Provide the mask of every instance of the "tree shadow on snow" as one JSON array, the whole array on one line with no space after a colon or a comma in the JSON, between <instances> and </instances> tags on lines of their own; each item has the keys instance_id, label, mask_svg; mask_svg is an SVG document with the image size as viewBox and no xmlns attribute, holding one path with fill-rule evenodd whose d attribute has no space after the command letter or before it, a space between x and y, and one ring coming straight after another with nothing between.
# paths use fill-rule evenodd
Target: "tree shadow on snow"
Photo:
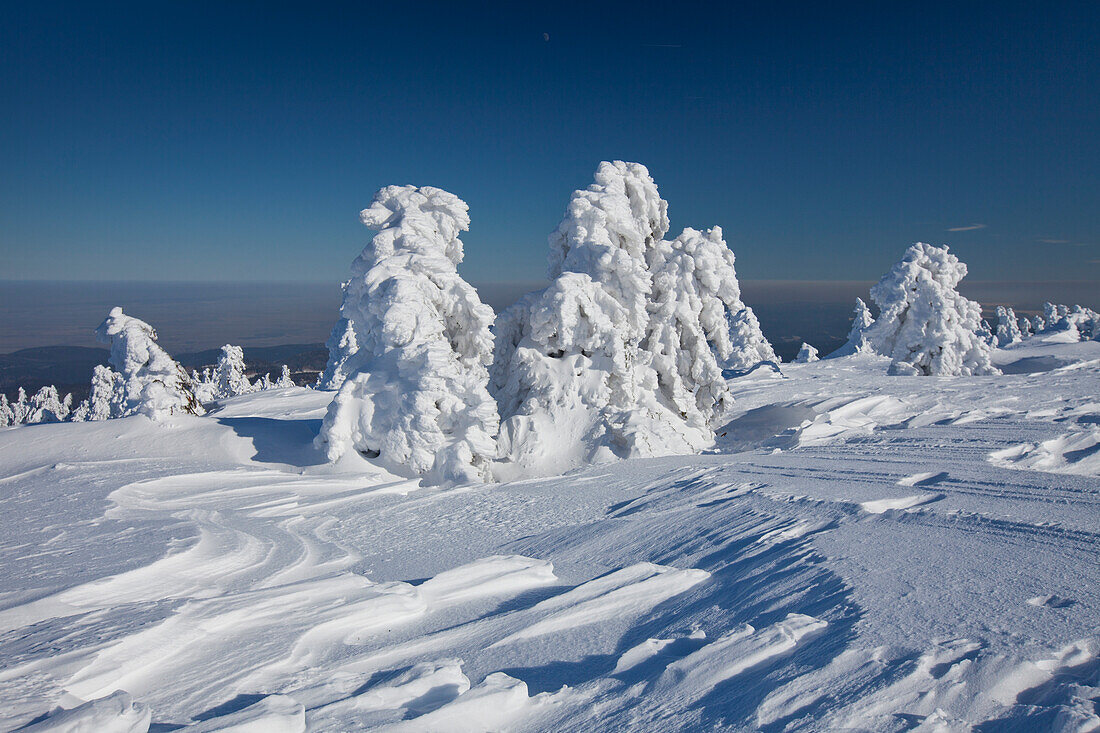
<instances>
[{"instance_id":1,"label":"tree shadow on snow","mask_svg":"<svg viewBox=\"0 0 1100 733\"><path fill-rule=\"evenodd\" d=\"M323 453L314 447L313 440L320 431L322 419L286 420L258 417L240 417L238 418L219 418L218 422L230 428L240 437L251 439L256 453L251 459L256 462L286 464L299 467L320 465L326 462Z\"/></svg>"}]
</instances>

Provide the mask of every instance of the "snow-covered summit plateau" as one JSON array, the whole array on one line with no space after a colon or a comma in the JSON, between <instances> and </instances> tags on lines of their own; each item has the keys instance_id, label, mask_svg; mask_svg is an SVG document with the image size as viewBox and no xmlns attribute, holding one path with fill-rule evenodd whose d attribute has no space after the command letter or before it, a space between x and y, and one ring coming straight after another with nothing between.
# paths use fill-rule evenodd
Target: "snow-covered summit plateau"
<instances>
[{"instance_id":1,"label":"snow-covered summit plateau","mask_svg":"<svg viewBox=\"0 0 1100 733\"><path fill-rule=\"evenodd\" d=\"M885 375L890 359L866 353L761 371L728 381L737 405L709 453L604 464L555 478L439 489L377 469L368 475L328 463L312 445L333 394L304 388L272 389L223 400L211 414L36 425L0 430L3 584L0 588L0 722L27 730L224 730L251 723L253 730L886 730L1094 730L1100 670L1100 462L1100 342L1063 343L1035 337L992 353L1003 376L906 378Z\"/></svg>"}]
</instances>

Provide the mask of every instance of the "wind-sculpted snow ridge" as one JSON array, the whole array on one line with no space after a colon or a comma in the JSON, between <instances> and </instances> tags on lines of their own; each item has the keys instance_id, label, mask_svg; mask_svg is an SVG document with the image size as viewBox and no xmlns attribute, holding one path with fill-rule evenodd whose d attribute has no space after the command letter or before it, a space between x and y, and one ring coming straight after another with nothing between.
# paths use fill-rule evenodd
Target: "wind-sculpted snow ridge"
<instances>
[{"instance_id":1,"label":"wind-sculpted snow ridge","mask_svg":"<svg viewBox=\"0 0 1100 733\"><path fill-rule=\"evenodd\" d=\"M201 415L204 411L193 391L190 377L156 342L156 332L149 324L124 314L121 308L115 307L96 330L97 340L110 346L109 364L115 369L97 366L95 370L87 409L81 409L81 418L95 420L142 414L155 420L175 414Z\"/></svg>"},{"instance_id":2,"label":"wind-sculpted snow ridge","mask_svg":"<svg viewBox=\"0 0 1100 733\"><path fill-rule=\"evenodd\" d=\"M488 366L492 358L492 310L478 299L476 291L459 276L456 268L464 255L459 235L470 227L466 204L454 195L433 187L389 186L380 190L360 219L378 232L352 265L353 277L347 284L341 314L353 332L357 349L340 367L348 375L332 403L317 439L331 461L354 449L392 469L410 471L431 483L465 483L490 479L489 462L497 455L494 440L499 421L496 406L488 391Z\"/></svg>"},{"instance_id":3,"label":"wind-sculpted snow ridge","mask_svg":"<svg viewBox=\"0 0 1100 733\"><path fill-rule=\"evenodd\" d=\"M967 266L945 248L917 242L907 250L905 256L871 289L871 296L880 309L879 319L864 332L877 352L893 359L891 370L898 374L935 375L987 375L1000 373L991 363L992 347L977 335L982 323L980 306L954 290L967 273Z\"/></svg>"},{"instance_id":4,"label":"wind-sculpted snow ridge","mask_svg":"<svg viewBox=\"0 0 1100 733\"><path fill-rule=\"evenodd\" d=\"M750 309L742 304L732 258L718 227L705 233L688 229L671 243L662 240L668 229L667 206L644 165L617 161L600 163L591 187L575 191L561 223L550 237L549 288L526 296L499 316L494 327L496 342L491 385L502 415L500 450L505 463L496 471L503 477L557 473L572 467L619 458L693 452L712 442L711 424L731 401L720 368L776 359Z\"/></svg>"}]
</instances>

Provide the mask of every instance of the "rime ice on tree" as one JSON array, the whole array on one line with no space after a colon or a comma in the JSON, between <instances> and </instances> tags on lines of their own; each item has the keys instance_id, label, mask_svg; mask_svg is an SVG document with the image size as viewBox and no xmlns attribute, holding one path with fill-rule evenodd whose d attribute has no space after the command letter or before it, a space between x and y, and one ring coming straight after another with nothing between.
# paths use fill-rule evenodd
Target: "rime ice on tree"
<instances>
[{"instance_id":1,"label":"rime ice on tree","mask_svg":"<svg viewBox=\"0 0 1100 733\"><path fill-rule=\"evenodd\" d=\"M490 479L489 463L495 456L494 436L499 422L496 407L487 390L487 366L492 359L491 309L480 301L474 289L460 277L456 269L463 256L459 234L469 228L468 206L454 195L434 187L390 186L381 189L360 219L378 232L354 262L341 311L357 342L356 369L349 373L331 404L317 440L332 461L353 449L397 470L410 470L433 482L470 482Z\"/></svg>"},{"instance_id":2,"label":"rime ice on tree","mask_svg":"<svg viewBox=\"0 0 1100 733\"><path fill-rule=\"evenodd\" d=\"M892 358L891 372L902 374L937 375L983 375L1000 373L991 363L992 347L977 335L981 325L980 306L954 290L968 270L947 248L917 242L907 250L905 256L871 289L871 297L879 307L880 317L867 331L868 340L879 353Z\"/></svg>"},{"instance_id":3,"label":"rime ice on tree","mask_svg":"<svg viewBox=\"0 0 1100 733\"><path fill-rule=\"evenodd\" d=\"M214 379L217 399L237 396L256 391L245 375L245 361L242 347L227 344L222 347L214 374Z\"/></svg>"},{"instance_id":4,"label":"rime ice on tree","mask_svg":"<svg viewBox=\"0 0 1100 733\"><path fill-rule=\"evenodd\" d=\"M853 321L848 336L847 342L841 348L830 354L828 358L852 355L858 353L864 353L872 349L867 339L866 332L874 322L874 320L868 307L862 299L857 297L855 307L853 311Z\"/></svg>"},{"instance_id":5,"label":"rime ice on tree","mask_svg":"<svg viewBox=\"0 0 1100 733\"><path fill-rule=\"evenodd\" d=\"M819 361L819 350L815 347L807 343L803 342L797 355L794 360L795 363L810 363Z\"/></svg>"},{"instance_id":6,"label":"rime ice on tree","mask_svg":"<svg viewBox=\"0 0 1100 733\"><path fill-rule=\"evenodd\" d=\"M996 335L998 345L1003 347L1023 340L1023 335L1021 332L1017 318L1012 308L1003 306L997 306L996 311L998 322Z\"/></svg>"},{"instance_id":7,"label":"rime ice on tree","mask_svg":"<svg viewBox=\"0 0 1100 733\"><path fill-rule=\"evenodd\" d=\"M618 161L600 163L592 186L574 192L562 221L550 238L550 287L526 296L499 316L494 328L497 337L492 386L504 419L500 440L502 456L519 470L504 466L501 473L556 473L574 465L617 457L693 452L713 439L709 424L730 402L720 367L750 365L775 357L750 310L741 303L731 256L717 227L705 233L688 229L672 243L662 241L668 229L667 208L645 166Z\"/></svg>"},{"instance_id":8,"label":"rime ice on tree","mask_svg":"<svg viewBox=\"0 0 1100 733\"><path fill-rule=\"evenodd\" d=\"M121 308L116 307L96 330L97 340L110 346L109 364L117 371L112 374L101 372L98 366L93 381L93 397L97 405L109 405L111 417L122 417L140 413L155 419L174 414L203 414L203 409L191 390L191 381L184 370L156 343L156 332L149 324L124 314ZM100 383L101 394L96 395L97 379ZM109 395L101 392L110 388Z\"/></svg>"}]
</instances>

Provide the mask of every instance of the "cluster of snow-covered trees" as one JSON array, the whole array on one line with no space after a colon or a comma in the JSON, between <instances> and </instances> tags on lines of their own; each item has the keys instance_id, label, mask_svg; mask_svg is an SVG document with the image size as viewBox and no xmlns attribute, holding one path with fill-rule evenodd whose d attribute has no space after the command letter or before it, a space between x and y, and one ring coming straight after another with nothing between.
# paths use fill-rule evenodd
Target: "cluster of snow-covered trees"
<instances>
[{"instance_id":1,"label":"cluster of snow-covered trees","mask_svg":"<svg viewBox=\"0 0 1100 733\"><path fill-rule=\"evenodd\" d=\"M644 165L619 161L600 163L591 186L573 193L560 224L549 237L549 286L525 296L496 317L457 271L470 221L465 201L434 187L386 186L360 217L376 234L352 265L352 278L344 283L340 316L327 343L330 359L316 387L335 392L316 442L332 462L355 453L439 484L561 472L583 464L629 457L694 452L710 444L734 402L729 376L778 359L752 310L742 301L732 253L717 226L707 230L686 229L669 240L668 207ZM981 319L981 307L956 291L968 268L946 248L917 242L869 292L879 318L858 298L847 343L826 359L870 353L889 357L891 375L996 375L992 352L1038 333L1063 333L1065 340L1100 339L1100 315L1088 309L1047 304L1043 316L1019 319L1010 307L998 307L996 331ZM95 334L110 347L109 365L95 368L89 399L74 408L51 387L12 403L0 395L0 425L49 420L99 420L141 414L157 419L176 414L202 415L207 404L269 388L294 386L287 366L275 382L268 375L249 381L241 347L224 345L216 367L189 375L157 343L153 327L114 308ZM818 349L804 342L795 362L818 362Z\"/></svg>"},{"instance_id":2,"label":"cluster of snow-covered trees","mask_svg":"<svg viewBox=\"0 0 1100 733\"><path fill-rule=\"evenodd\" d=\"M593 185L574 193L561 223L550 237L549 287L527 295L496 318L456 271L463 254L459 234L469 228L467 205L441 189L389 186L380 191L361 219L378 232L353 265L353 277L345 286L341 316L330 338L330 360L319 384L337 391L317 441L334 461L353 449L388 466L408 470L434 481L482 480L521 473L557 473L582 463L621 457L695 451L713 440L713 429L733 401L722 371L777 359L751 310L741 302L732 254L717 227L704 232L688 228L668 242L667 206L644 165L616 161L599 165Z\"/></svg>"},{"instance_id":3,"label":"cluster of snow-covered trees","mask_svg":"<svg viewBox=\"0 0 1100 733\"><path fill-rule=\"evenodd\" d=\"M0 427L15 425L60 422L66 420L71 413L72 395L68 394L62 399L57 388L51 385L42 387L34 394L29 397L23 388L19 388L16 399L10 402L5 394L0 394Z\"/></svg>"}]
</instances>

